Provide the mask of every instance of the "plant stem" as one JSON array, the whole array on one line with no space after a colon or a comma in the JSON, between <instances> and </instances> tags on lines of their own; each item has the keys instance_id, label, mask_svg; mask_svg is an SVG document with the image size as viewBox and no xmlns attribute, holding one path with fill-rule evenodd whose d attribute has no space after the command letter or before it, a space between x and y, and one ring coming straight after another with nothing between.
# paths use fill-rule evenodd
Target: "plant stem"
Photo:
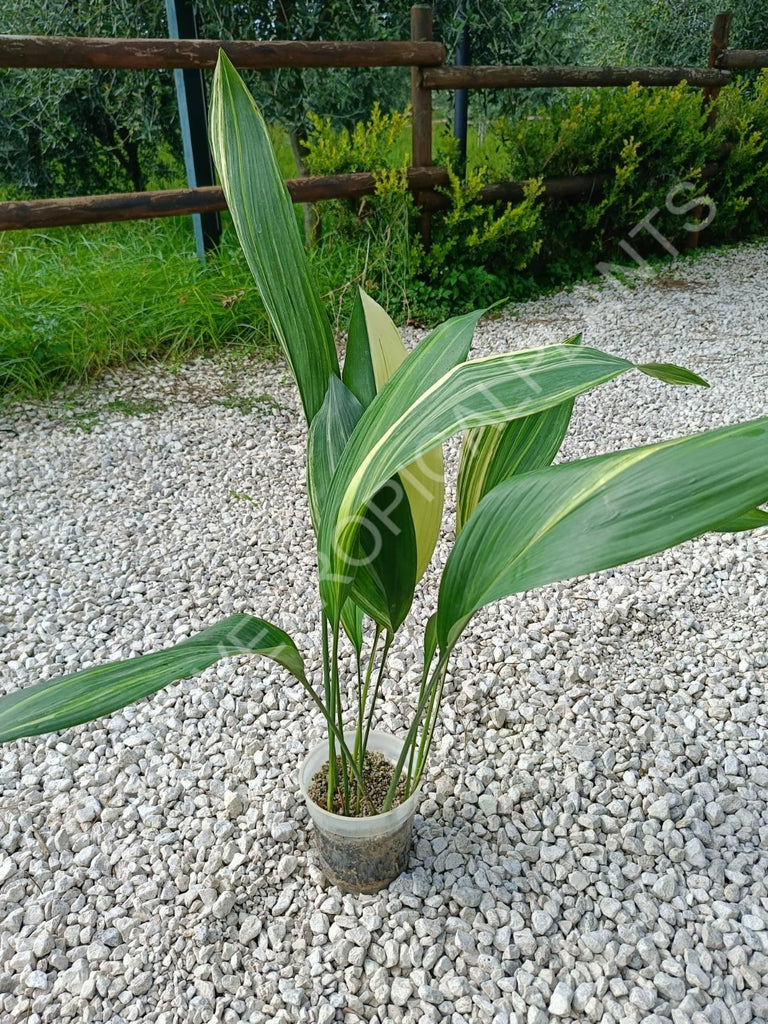
<instances>
[{"instance_id":1,"label":"plant stem","mask_svg":"<svg viewBox=\"0 0 768 1024\"><path fill-rule=\"evenodd\" d=\"M432 742L433 735L439 711L444 684L447 672L449 653L445 659L438 683L433 693L425 720L424 729L420 745L414 787L418 784L424 769L426 761Z\"/></svg>"},{"instance_id":2,"label":"plant stem","mask_svg":"<svg viewBox=\"0 0 768 1024\"><path fill-rule=\"evenodd\" d=\"M340 751L345 755L357 783L361 795L371 809L372 814L379 814L378 810L369 796L366 784L351 755L344 740L344 734L339 728L328 709L328 702L324 704L303 676L299 681L315 706L324 717L329 731L329 750L333 741L338 742ZM324 674L327 660L327 647L324 641ZM332 763L336 768L336 756L334 743L334 760L328 764L330 773ZM326 621L324 615L324 638L326 634Z\"/></svg>"},{"instance_id":3,"label":"plant stem","mask_svg":"<svg viewBox=\"0 0 768 1024\"><path fill-rule=\"evenodd\" d=\"M411 787L411 781L413 777L413 763L416 747L415 742L411 747L406 782L406 798L410 795ZM421 702L426 684L429 674L429 664L425 663L423 668L417 705Z\"/></svg>"},{"instance_id":4,"label":"plant stem","mask_svg":"<svg viewBox=\"0 0 768 1024\"><path fill-rule=\"evenodd\" d=\"M382 808L382 814L390 809L396 792L403 766L408 755L410 746L415 743L419 724L426 704L434 689L447 661L448 656L441 653L440 658L427 686L424 690L395 768L390 786L385 798Z\"/></svg>"},{"instance_id":5,"label":"plant stem","mask_svg":"<svg viewBox=\"0 0 768 1024\"><path fill-rule=\"evenodd\" d=\"M339 683L338 660L339 627L337 623L333 631L332 645L331 670L331 686L334 691L339 733L343 736L343 710ZM345 745L340 752L342 769L343 797L345 815L349 813L349 780L347 764L347 749Z\"/></svg>"},{"instance_id":6,"label":"plant stem","mask_svg":"<svg viewBox=\"0 0 768 1024\"><path fill-rule=\"evenodd\" d=\"M364 684L358 707L358 719L356 732L355 749L355 757L359 759L362 742L362 723L364 712L368 697L369 688L373 670L378 643L381 633L381 627L377 622L368 662Z\"/></svg>"},{"instance_id":7,"label":"plant stem","mask_svg":"<svg viewBox=\"0 0 768 1024\"><path fill-rule=\"evenodd\" d=\"M375 660L376 651L381 633L381 627L377 622L366 672L364 685L358 699L358 716L356 726L355 746L353 755L362 775L364 763L364 750L362 742L363 717ZM360 793L358 789L356 804L356 813L359 813Z\"/></svg>"},{"instance_id":8,"label":"plant stem","mask_svg":"<svg viewBox=\"0 0 768 1024\"><path fill-rule=\"evenodd\" d=\"M323 645L322 643L324 692L327 711L327 717L329 725L334 719L335 713L333 688L330 671L328 643L328 631L329 623L327 617L323 612L322 621ZM336 786L336 758L334 736L332 728L328 735L328 775L326 805L328 811L333 812L333 798Z\"/></svg>"},{"instance_id":9,"label":"plant stem","mask_svg":"<svg viewBox=\"0 0 768 1024\"><path fill-rule=\"evenodd\" d=\"M373 718L376 703L386 663L386 659L394 637L393 633L387 632L380 660L376 682L368 716L363 744L362 755L363 758L367 748L368 740Z\"/></svg>"},{"instance_id":10,"label":"plant stem","mask_svg":"<svg viewBox=\"0 0 768 1024\"><path fill-rule=\"evenodd\" d=\"M321 701L314 689L309 683L303 674L297 678L305 691L321 713L329 729L329 747L332 740L338 742L340 750L344 753L356 778L362 797L368 805L374 815L379 812L368 795L363 778L344 741L343 732L339 731L338 727L330 713L326 704ZM324 674L327 660L327 649L324 643Z\"/></svg>"}]
</instances>

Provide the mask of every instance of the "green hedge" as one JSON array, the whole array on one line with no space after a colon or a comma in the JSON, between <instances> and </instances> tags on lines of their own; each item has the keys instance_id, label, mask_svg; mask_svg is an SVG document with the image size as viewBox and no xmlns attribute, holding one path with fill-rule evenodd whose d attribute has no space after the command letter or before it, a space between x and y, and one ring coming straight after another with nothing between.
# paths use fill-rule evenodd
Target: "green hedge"
<instances>
[{"instance_id":1,"label":"green hedge","mask_svg":"<svg viewBox=\"0 0 768 1024\"><path fill-rule=\"evenodd\" d=\"M415 239L415 207L405 188L403 171L408 158L403 142L407 115L375 115L352 132L334 130L328 121L315 120L307 163L312 174L381 168L377 196L358 202L335 202L317 206L316 244L326 250L331 266L342 261L353 275L361 266L367 285L400 317L427 321L506 297L522 298L541 289L599 275L598 264L634 264L621 240L645 259L685 248L693 215L692 199L700 198L708 223L702 233L703 245L752 237L764 232L768 207L768 164L765 149L768 132L768 76L764 73L754 81L729 85L720 92L715 127L706 128L709 109L703 109L702 92L684 84L673 88L594 89L570 93L563 102L520 120L497 119L483 141L474 145L466 180L451 174L452 209L433 215L433 245L426 254ZM606 186L591 196L569 200L544 201L541 178L608 171L611 177ZM522 203L482 205L476 199L483 184L505 179L531 181ZM438 161L454 165L455 150L447 134L438 144ZM723 169L708 179L702 171L715 162Z\"/></svg>"}]
</instances>

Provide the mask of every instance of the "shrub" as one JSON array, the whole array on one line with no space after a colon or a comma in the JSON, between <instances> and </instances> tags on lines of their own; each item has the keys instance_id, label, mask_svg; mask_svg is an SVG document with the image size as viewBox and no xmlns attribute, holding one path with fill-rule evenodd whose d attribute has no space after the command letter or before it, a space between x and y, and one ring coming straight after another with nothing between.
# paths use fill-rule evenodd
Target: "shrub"
<instances>
[{"instance_id":1,"label":"shrub","mask_svg":"<svg viewBox=\"0 0 768 1024\"><path fill-rule=\"evenodd\" d=\"M379 110L351 131L334 129L329 120L314 118L307 163L311 174L372 169L380 174L376 197L330 203L318 208L317 243L346 263L346 278L363 284L401 318L430 322L503 297L524 298L539 289L594 276L598 261L629 262L617 244L636 228L630 244L644 258L666 255L652 231L635 227L646 218L671 247L684 248L690 228L693 196L714 204L716 215L703 237L711 243L749 237L762 231L768 202L768 165L764 158L768 127L768 76L764 73L754 82L732 83L721 91L716 122L709 128L701 91L683 84L672 88L593 89L575 92L534 116L497 119L471 158L466 179L458 178L452 138L438 140L436 161L450 167L449 208L432 215L432 247L425 253L418 240L415 203L405 187L407 113L383 115ZM609 182L590 196L554 201L542 199L541 177L608 172ZM480 204L481 186L500 179L528 181L523 200L517 203ZM338 305L348 313L349 289ZM715 162L722 166L714 177L710 172Z\"/></svg>"}]
</instances>

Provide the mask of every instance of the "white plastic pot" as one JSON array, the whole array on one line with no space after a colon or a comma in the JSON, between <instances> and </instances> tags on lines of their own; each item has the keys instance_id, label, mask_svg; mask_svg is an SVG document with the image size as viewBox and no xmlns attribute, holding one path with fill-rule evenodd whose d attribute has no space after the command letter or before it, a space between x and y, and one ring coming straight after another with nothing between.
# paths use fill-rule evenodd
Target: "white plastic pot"
<instances>
[{"instance_id":1,"label":"white plastic pot","mask_svg":"<svg viewBox=\"0 0 768 1024\"><path fill-rule=\"evenodd\" d=\"M328 761L328 742L324 741L312 749L302 763L299 776L300 787L315 828L315 841L323 870L331 882L348 891L365 893L376 892L385 887L408 866L412 825L420 793L420 783L404 803L383 814L360 817L348 817L330 812L319 806L308 794L314 777ZM403 747L403 740L387 734L370 732L367 750L380 752L395 766ZM354 748L355 732L346 732L343 737L349 749Z\"/></svg>"}]
</instances>

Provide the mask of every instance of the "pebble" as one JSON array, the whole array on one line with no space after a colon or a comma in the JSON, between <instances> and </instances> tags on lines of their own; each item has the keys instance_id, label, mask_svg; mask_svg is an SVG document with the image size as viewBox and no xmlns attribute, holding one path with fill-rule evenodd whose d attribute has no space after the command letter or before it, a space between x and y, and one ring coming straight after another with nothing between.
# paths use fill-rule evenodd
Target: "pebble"
<instances>
[{"instance_id":1,"label":"pebble","mask_svg":"<svg viewBox=\"0 0 768 1024\"><path fill-rule=\"evenodd\" d=\"M262 930L262 923L261 918L257 915L249 915L241 924L239 932L239 942L243 945L247 945L251 943Z\"/></svg>"},{"instance_id":2,"label":"pebble","mask_svg":"<svg viewBox=\"0 0 768 1024\"><path fill-rule=\"evenodd\" d=\"M482 900L482 892L476 887L463 883L457 883L451 891L451 896L460 907L471 908L479 907Z\"/></svg>"},{"instance_id":3,"label":"pebble","mask_svg":"<svg viewBox=\"0 0 768 1024\"><path fill-rule=\"evenodd\" d=\"M152 986L153 982L153 978L151 972L141 972L130 982L129 987L130 992L135 996L140 996L146 994Z\"/></svg>"},{"instance_id":4,"label":"pebble","mask_svg":"<svg viewBox=\"0 0 768 1024\"><path fill-rule=\"evenodd\" d=\"M224 804L225 810L228 816L233 819L240 817L245 812L245 803L237 792L227 791L224 798Z\"/></svg>"},{"instance_id":5,"label":"pebble","mask_svg":"<svg viewBox=\"0 0 768 1024\"><path fill-rule=\"evenodd\" d=\"M552 928L554 921L552 917L547 911L541 910L535 910L532 915L531 921L533 930L537 935L544 935Z\"/></svg>"},{"instance_id":6,"label":"pebble","mask_svg":"<svg viewBox=\"0 0 768 1024\"><path fill-rule=\"evenodd\" d=\"M46 991L49 987L49 982L47 974L41 970L34 970L27 975L26 980L26 987L35 990L41 990Z\"/></svg>"},{"instance_id":7,"label":"pebble","mask_svg":"<svg viewBox=\"0 0 768 1024\"><path fill-rule=\"evenodd\" d=\"M679 1002L685 994L686 990L684 980L674 977L662 972L658 972L654 977L654 985L663 997L672 1001Z\"/></svg>"},{"instance_id":8,"label":"pebble","mask_svg":"<svg viewBox=\"0 0 768 1024\"><path fill-rule=\"evenodd\" d=\"M677 885L676 881L673 875L667 874L662 876L653 884L652 891L655 896L666 902L670 901L674 896L676 891Z\"/></svg>"},{"instance_id":9,"label":"pebble","mask_svg":"<svg viewBox=\"0 0 768 1024\"><path fill-rule=\"evenodd\" d=\"M293 838L295 831L294 825L291 821L275 822L271 829L272 838L277 842L288 842Z\"/></svg>"},{"instance_id":10,"label":"pebble","mask_svg":"<svg viewBox=\"0 0 768 1024\"><path fill-rule=\"evenodd\" d=\"M554 988L549 1004L549 1013L558 1017L563 1017L569 1015L574 994L574 990L572 985L565 981L560 981Z\"/></svg>"},{"instance_id":11,"label":"pebble","mask_svg":"<svg viewBox=\"0 0 768 1024\"><path fill-rule=\"evenodd\" d=\"M392 1004L398 1007L402 1007L406 1005L411 997L413 992L413 987L410 981L404 977L395 977L392 981L390 997Z\"/></svg>"},{"instance_id":12,"label":"pebble","mask_svg":"<svg viewBox=\"0 0 768 1024\"><path fill-rule=\"evenodd\" d=\"M235 894L229 890L221 893L212 905L211 912L215 918L222 919L226 918L230 913L235 905L236 899Z\"/></svg>"},{"instance_id":13,"label":"pebble","mask_svg":"<svg viewBox=\"0 0 768 1024\"><path fill-rule=\"evenodd\" d=\"M418 808L410 867L388 890L359 897L340 892L323 877L296 779L296 767L323 731L300 686L272 663L254 656L226 660L98 723L5 745L0 766L0 884L2 891L0 1018L4 1024L265 1021L376 1019L392 1024L548 1024L553 1020L617 1024L745 1024L768 1019L768 658L764 622L768 531L751 534L714 533L623 567L530 591L476 613L454 655ZM72 396L1 410L0 493L9 511L0 526L0 641L6 690L114 658L155 651L235 611L251 611L285 627L303 652L312 681L321 680L320 613L314 586L316 547L303 490L306 437L295 392L281 363L221 360L111 372L75 401L103 405L89 433L73 432ZM475 356L555 342L583 330L585 342L633 360L681 363L709 377L711 388L672 388L633 372L578 400L560 458L573 460L764 414L764 297L768 290L768 245L711 250L661 269L661 282L639 280L631 291L585 285L523 305L479 325ZM422 620L438 594L439 572L450 547L458 444L445 444L449 483L445 532L394 649L376 728L402 734L418 683ZM122 415L105 407L116 399L161 401L152 416ZM247 415L221 398L231 392L251 407Z\"/></svg>"},{"instance_id":14,"label":"pebble","mask_svg":"<svg viewBox=\"0 0 768 1024\"><path fill-rule=\"evenodd\" d=\"M657 799L651 803L648 809L648 816L661 822L665 822L671 818L671 807L668 799L666 796Z\"/></svg>"}]
</instances>

